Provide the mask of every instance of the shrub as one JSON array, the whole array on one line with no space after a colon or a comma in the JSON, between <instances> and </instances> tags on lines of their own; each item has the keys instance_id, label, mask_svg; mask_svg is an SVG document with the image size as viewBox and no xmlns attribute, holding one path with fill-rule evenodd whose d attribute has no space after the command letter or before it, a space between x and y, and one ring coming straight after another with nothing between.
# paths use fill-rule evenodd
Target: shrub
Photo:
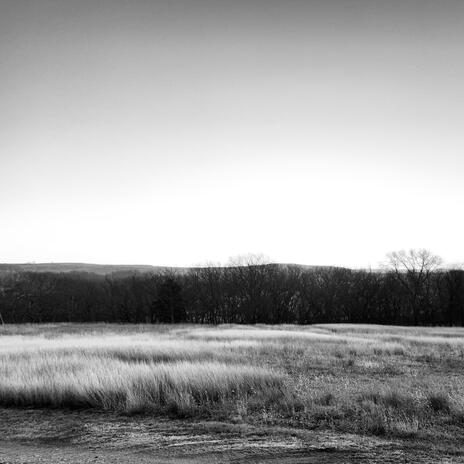
<instances>
[{"instance_id":1,"label":"shrub","mask_svg":"<svg viewBox=\"0 0 464 464\"><path fill-rule=\"evenodd\" d=\"M429 406L433 411L438 413L443 412L450 412L450 404L448 396L441 392L433 392L428 395L427 400Z\"/></svg>"}]
</instances>

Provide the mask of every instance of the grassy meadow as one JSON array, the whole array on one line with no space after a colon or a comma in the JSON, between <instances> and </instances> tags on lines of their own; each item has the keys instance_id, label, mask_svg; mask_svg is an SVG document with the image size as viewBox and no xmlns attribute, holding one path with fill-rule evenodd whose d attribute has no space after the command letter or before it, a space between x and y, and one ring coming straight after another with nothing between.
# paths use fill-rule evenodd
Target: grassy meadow
<instances>
[{"instance_id":1,"label":"grassy meadow","mask_svg":"<svg viewBox=\"0 0 464 464\"><path fill-rule=\"evenodd\" d=\"M6 325L0 327L0 405L5 407L80 408L114 411L125 414L146 414L173 417L210 419L240 423L275 425L308 429L323 429L367 435L462 440L464 434L464 330L457 328L415 328L361 325L269 326L116 325L107 324L51 324L47 325Z\"/></svg>"}]
</instances>

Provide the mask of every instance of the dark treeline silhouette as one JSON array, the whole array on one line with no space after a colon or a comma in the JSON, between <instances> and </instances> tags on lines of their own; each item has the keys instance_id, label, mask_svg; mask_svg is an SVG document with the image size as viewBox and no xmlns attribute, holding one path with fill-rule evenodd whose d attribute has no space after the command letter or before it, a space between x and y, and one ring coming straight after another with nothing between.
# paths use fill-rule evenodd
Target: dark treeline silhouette
<instances>
[{"instance_id":1,"label":"dark treeline silhouette","mask_svg":"<svg viewBox=\"0 0 464 464\"><path fill-rule=\"evenodd\" d=\"M241 259L226 267L207 267L165 271L154 274L144 273L100 275L80 272L63 273L11 271L0 274L0 322L9 323L42 322L82 322L169 323L186 322L210 324L227 323L253 324L258 323L368 323L410 325L464 325L464 271L456 269L440 269L441 259L424 250L388 254L388 265L380 271L353 270L344 268L310 267L291 265L266 264L252 257Z\"/></svg>"}]
</instances>

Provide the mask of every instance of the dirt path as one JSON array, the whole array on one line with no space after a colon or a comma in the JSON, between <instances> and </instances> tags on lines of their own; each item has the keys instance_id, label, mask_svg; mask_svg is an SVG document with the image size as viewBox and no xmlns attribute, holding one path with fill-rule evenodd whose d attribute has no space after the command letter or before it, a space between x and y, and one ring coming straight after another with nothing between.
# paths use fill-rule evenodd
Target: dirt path
<instances>
[{"instance_id":1,"label":"dirt path","mask_svg":"<svg viewBox=\"0 0 464 464\"><path fill-rule=\"evenodd\" d=\"M0 409L0 464L21 464L44 463L50 464L127 463L153 464L164 463L279 463L283 464L316 463L455 463L464 462L464 454L460 451L450 452L445 445L438 447L427 444L327 432L316 432L277 428L259 428L241 424L233 424L156 419L145 416L124 416L87 411L71 412L61 411Z\"/></svg>"}]
</instances>

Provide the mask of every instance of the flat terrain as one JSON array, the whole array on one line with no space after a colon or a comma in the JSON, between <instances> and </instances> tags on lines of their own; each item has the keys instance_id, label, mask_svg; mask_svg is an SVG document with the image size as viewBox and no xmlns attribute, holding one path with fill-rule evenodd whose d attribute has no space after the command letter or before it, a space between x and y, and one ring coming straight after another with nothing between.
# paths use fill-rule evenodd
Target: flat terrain
<instances>
[{"instance_id":1,"label":"flat terrain","mask_svg":"<svg viewBox=\"0 0 464 464\"><path fill-rule=\"evenodd\" d=\"M94 462L117 463L138 462L142 463L233 462L334 463L462 462L461 453L451 452L442 446L432 446L426 442L416 442L325 431L309 431L275 427L255 427L242 424L229 424L212 421L199 421L152 418L144 416L132 417L92 411L61 411L1 409L0 414L0 464L51 463L77 463L82 464Z\"/></svg>"},{"instance_id":2,"label":"flat terrain","mask_svg":"<svg viewBox=\"0 0 464 464\"><path fill-rule=\"evenodd\" d=\"M66 325L12 325L0 328L0 463L59 463L255 462L315 463L370 462L464 462L464 331L460 329L333 325L309 326L222 326L216 327L188 326Z\"/></svg>"}]
</instances>

